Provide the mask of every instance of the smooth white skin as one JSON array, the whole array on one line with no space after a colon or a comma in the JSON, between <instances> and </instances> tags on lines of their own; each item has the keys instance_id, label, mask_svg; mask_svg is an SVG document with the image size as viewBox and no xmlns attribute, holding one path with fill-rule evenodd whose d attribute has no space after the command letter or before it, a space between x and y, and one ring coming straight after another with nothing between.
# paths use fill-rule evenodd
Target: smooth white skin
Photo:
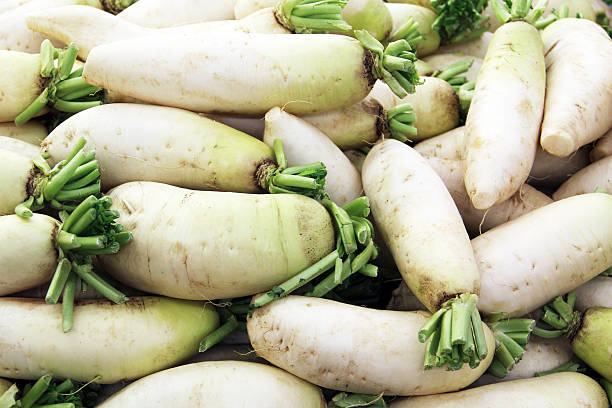
<instances>
[{"instance_id":1,"label":"smooth white skin","mask_svg":"<svg viewBox=\"0 0 612 408\"><path fill-rule=\"evenodd\" d=\"M28 180L33 172L33 165L29 157L6 150L0 149L0 215L13 214L16 206L26 200L28 196L27 189Z\"/></svg>"},{"instance_id":2,"label":"smooth white skin","mask_svg":"<svg viewBox=\"0 0 612 408\"><path fill-rule=\"evenodd\" d=\"M455 53L461 53L484 59L488 48L491 41L493 37L493 33L486 32L478 38L464 43L454 44L449 44L442 46L438 49L438 54Z\"/></svg>"},{"instance_id":3,"label":"smooth white skin","mask_svg":"<svg viewBox=\"0 0 612 408\"><path fill-rule=\"evenodd\" d=\"M120 408L136 406L144 406L152 408L179 407L206 408L264 407L275 408L287 407L304 408L326 408L325 401L319 388L277 368L256 363L233 361L220 361L218 362L205 362L180 366L153 374L130 385L101 404L98 408Z\"/></svg>"},{"instance_id":4,"label":"smooth white skin","mask_svg":"<svg viewBox=\"0 0 612 408\"><path fill-rule=\"evenodd\" d=\"M574 408L578 407L601 408L608 408L608 402L605 392L596 381L582 374L570 372L564 372L541 377L531 378L499 383L448 394L402 399L392 402L390 408L481 408L498 407L535 408Z\"/></svg>"},{"instance_id":5,"label":"smooth white skin","mask_svg":"<svg viewBox=\"0 0 612 408\"><path fill-rule=\"evenodd\" d=\"M539 31L526 22L512 22L503 26L495 32L478 76L474 93L466 121L466 146L464 163L465 171L465 185L474 206L478 209L486 209L507 199L514 194L527 179L535 157L543 111L546 80L543 51Z\"/></svg>"},{"instance_id":6,"label":"smooth white skin","mask_svg":"<svg viewBox=\"0 0 612 408\"><path fill-rule=\"evenodd\" d=\"M265 114L265 123L264 142L272 148L275 139L280 139L283 143L283 147L287 160L288 166L296 166L319 162L323 162L326 166L327 174L325 181L325 190L333 201L342 206L362 195L363 189L359 172L337 146L321 131L307 122L276 107Z\"/></svg>"},{"instance_id":7,"label":"smooth white skin","mask_svg":"<svg viewBox=\"0 0 612 408\"><path fill-rule=\"evenodd\" d=\"M30 120L29 122L21 126L17 126L12 122L0 123L0 136L10 137L19 140L29 143L38 147L42 141L47 135L48 133L45 127L40 123L34 120Z\"/></svg>"},{"instance_id":8,"label":"smooth white skin","mask_svg":"<svg viewBox=\"0 0 612 408\"><path fill-rule=\"evenodd\" d=\"M460 213L466 228L471 236L476 236L506 222L516 218L524 214L553 202L551 198L527 184L523 184L515 194L508 199L485 210L477 210L472 204L470 198L465 189L461 161L441 159L436 157L426 157L428 164L433 168L443 181L454 201Z\"/></svg>"},{"instance_id":9,"label":"smooth white skin","mask_svg":"<svg viewBox=\"0 0 612 408\"><path fill-rule=\"evenodd\" d=\"M158 29L141 26L95 8L83 6L67 6L30 13L26 19L29 28L67 43L74 42L79 46L79 58L86 60L92 48L99 45L121 40L146 36L163 35L176 33L220 32L247 32L277 34L289 33L289 31L279 24L274 17L272 9L263 10L243 20L229 20L197 23L168 28Z\"/></svg>"},{"instance_id":10,"label":"smooth white skin","mask_svg":"<svg viewBox=\"0 0 612 408\"><path fill-rule=\"evenodd\" d=\"M279 2L276 0L236 0L234 8L234 14L236 19L241 19L259 10L270 7L274 7Z\"/></svg>"},{"instance_id":11,"label":"smooth white skin","mask_svg":"<svg viewBox=\"0 0 612 408\"><path fill-rule=\"evenodd\" d=\"M368 154L362 168L362 181L365 192L370 201L371 210L381 234L391 251L396 264L408 286L430 311L436 311L442 302L457 294L479 292L479 274L467 233L458 210L443 182L422 156L405 144L393 139L386 139L375 146Z\"/></svg>"},{"instance_id":12,"label":"smooth white skin","mask_svg":"<svg viewBox=\"0 0 612 408\"><path fill-rule=\"evenodd\" d=\"M420 395L453 391L465 387L477 379L488 367L493 357L494 339L490 330L483 324L489 354L476 369L470 369L467 364L457 371L448 371L444 368L423 369L425 344L418 341L417 333L431 315L426 312L400 312L369 309L324 299L296 296L289 296L256 310L246 323L251 343L258 354L275 365L317 385L335 390L369 394L404 395Z\"/></svg>"},{"instance_id":13,"label":"smooth white skin","mask_svg":"<svg viewBox=\"0 0 612 408\"><path fill-rule=\"evenodd\" d=\"M202 34L156 36L154 42L147 38L138 38L98 46L93 49L86 62L83 77L86 82L155 104L178 107L200 112L263 114L276 105L291 113L304 114L346 107L358 102L367 96L370 90L369 76L364 67L365 52L358 41L347 36L319 34L315 35L275 35L232 33L200 33Z\"/></svg>"},{"instance_id":14,"label":"smooth white skin","mask_svg":"<svg viewBox=\"0 0 612 408\"><path fill-rule=\"evenodd\" d=\"M538 308L557 296L562 295L578 287L612 266L612 212L612 194L592 193L570 197L539 208L495 228L473 239L472 244L480 272L481 290L478 308L485 314L504 312L510 317L521 316Z\"/></svg>"},{"instance_id":15,"label":"smooth white skin","mask_svg":"<svg viewBox=\"0 0 612 408\"><path fill-rule=\"evenodd\" d=\"M265 161L274 162L273 150L257 139L189 111L161 106L133 104L106 104L83 111L71 117L55 128L42 144L43 150L50 153L54 162L64 159L73 147L75 141L82 137L86 140L85 149L96 148L96 158L99 162L103 191L130 181L154 181L199 190L217 190L255 193L264 191L256 185L255 174L259 164Z\"/></svg>"},{"instance_id":16,"label":"smooth white skin","mask_svg":"<svg viewBox=\"0 0 612 408\"><path fill-rule=\"evenodd\" d=\"M415 93L409 94L403 98L397 97L383 81L377 81L370 93L369 97L378 101L387 111L393 107L402 104L410 104L416 116L416 122L412 125L417 128L417 135L409 136L409 140L417 142L441 134L458 126L460 106L455 90L445 81L432 77L421 77L424 83L417 86Z\"/></svg>"},{"instance_id":17,"label":"smooth white skin","mask_svg":"<svg viewBox=\"0 0 612 408\"><path fill-rule=\"evenodd\" d=\"M0 136L0 149L10 151L29 158L31 159L40 154L40 147L31 144L14 138L4 136Z\"/></svg>"},{"instance_id":18,"label":"smooth white skin","mask_svg":"<svg viewBox=\"0 0 612 408\"><path fill-rule=\"evenodd\" d=\"M64 333L62 329L61 304L49 305L42 299L0 298L0 312L4 318L0 321L0 375L21 379L36 379L45 374L52 374L55 379L69 378L77 381L88 382L99 376L95 381L104 384L138 378L175 365L197 352L200 341L219 325L219 318L211 306L204 303L157 297L136 297L125 303L117 305L107 300L80 301L75 304L72 331Z\"/></svg>"},{"instance_id":19,"label":"smooth white skin","mask_svg":"<svg viewBox=\"0 0 612 408\"><path fill-rule=\"evenodd\" d=\"M540 143L545 150L554 155L564 157L569 155L580 147L600 137L612 127L612 70L612 43L606 32L594 22L582 19L568 18L554 22L541 33L545 49L546 61L546 98Z\"/></svg>"},{"instance_id":20,"label":"smooth white skin","mask_svg":"<svg viewBox=\"0 0 612 408\"><path fill-rule=\"evenodd\" d=\"M590 154L590 158L592 162L599 160L612 155L612 127L607 133L597 140Z\"/></svg>"},{"instance_id":21,"label":"smooth white skin","mask_svg":"<svg viewBox=\"0 0 612 408\"><path fill-rule=\"evenodd\" d=\"M335 248L334 232L330 217L324 207L313 199L293 194L250 194L196 191L150 182L134 182L121 185L109 192L113 206L121 215L117 222L121 224L136 237L141 237L122 247L120 252L111 256L100 257L104 270L129 286L145 291L183 299L218 299L245 296L268 290L318 261Z\"/></svg>"},{"instance_id":22,"label":"smooth white skin","mask_svg":"<svg viewBox=\"0 0 612 408\"><path fill-rule=\"evenodd\" d=\"M0 14L11 10L21 6L26 3L33 0L4 0L0 5Z\"/></svg>"},{"instance_id":23,"label":"smooth white skin","mask_svg":"<svg viewBox=\"0 0 612 408\"><path fill-rule=\"evenodd\" d=\"M599 276L590 280L576 289L576 298L575 309L579 310L583 312L593 307L603 307L612 308L612 278L607 276Z\"/></svg>"},{"instance_id":24,"label":"smooth white skin","mask_svg":"<svg viewBox=\"0 0 612 408\"><path fill-rule=\"evenodd\" d=\"M419 5L409 4L400 4L386 3L387 8L391 14L393 22L393 28L391 33L393 33L401 27L411 16L419 25L419 33L425 38L416 43L415 47L420 58L424 57L433 53L437 50L440 44L440 37L437 31L432 28L432 24L437 19L437 14L430 9Z\"/></svg>"},{"instance_id":25,"label":"smooth white skin","mask_svg":"<svg viewBox=\"0 0 612 408\"><path fill-rule=\"evenodd\" d=\"M594 192L598 187L609 193L612 193L612 155L605 158L593 163L579 171L571 177L564 183L560 186L558 190L553 193L553 199L558 200L580 194Z\"/></svg>"},{"instance_id":26,"label":"smooth white skin","mask_svg":"<svg viewBox=\"0 0 612 408\"><path fill-rule=\"evenodd\" d=\"M149 29L119 18L107 12L91 7L79 5L70 5L62 7L35 11L28 14L26 21L29 29L57 39L66 44L73 42L79 46L79 57L85 60L92 48L98 45L140 36L156 34L157 30Z\"/></svg>"},{"instance_id":27,"label":"smooth white skin","mask_svg":"<svg viewBox=\"0 0 612 408\"><path fill-rule=\"evenodd\" d=\"M534 186L555 189L575 173L588 165L588 158L589 150L586 146L580 149L569 157L561 158L551 155L538 146L533 164L527 182ZM451 160L461 160L463 153L465 142L465 126L454 129L445 133L418 143L414 148L420 153L425 156Z\"/></svg>"},{"instance_id":28,"label":"smooth white skin","mask_svg":"<svg viewBox=\"0 0 612 408\"><path fill-rule=\"evenodd\" d=\"M4 243L0 249L0 264L2 268L0 272L0 296L14 293L40 285L50 280L56 269L58 255L55 246L55 237L60 224L52 218L45 215L35 213L31 218L22 218L16 215L8 215L0 216L0 241Z\"/></svg>"},{"instance_id":29,"label":"smooth white skin","mask_svg":"<svg viewBox=\"0 0 612 408\"><path fill-rule=\"evenodd\" d=\"M442 70L451 64L469 58L473 58L474 62L467 72L460 75L466 77L470 81L476 81L478 73L483 63L483 59L465 54L461 53L455 53L441 54L437 53L437 54L428 56L423 59L426 63L430 65L434 71Z\"/></svg>"},{"instance_id":30,"label":"smooth white skin","mask_svg":"<svg viewBox=\"0 0 612 408\"><path fill-rule=\"evenodd\" d=\"M497 378L490 374L484 374L472 385L477 387L495 383L534 377L536 373L554 369L568 362L573 356L573 352L567 339L563 337L552 339L541 338L534 335L533 334L525 348L525 352L520 360L512 369L506 377L502 378Z\"/></svg>"},{"instance_id":31,"label":"smooth white skin","mask_svg":"<svg viewBox=\"0 0 612 408\"><path fill-rule=\"evenodd\" d=\"M201 1L183 0L175 0L170 4L165 0L140 0L116 15L120 18L145 27L156 28L168 27L200 22L209 21L230 20L234 19L234 5L237 0L205 0Z\"/></svg>"},{"instance_id":32,"label":"smooth white skin","mask_svg":"<svg viewBox=\"0 0 612 408\"><path fill-rule=\"evenodd\" d=\"M31 53L39 53L42 41L48 37L28 29L26 22L26 17L30 12L44 10L71 4L82 4L101 8L99 0L33 0L13 9L0 14L0 50L10 50ZM54 42L55 47L63 47L61 42Z\"/></svg>"}]
</instances>

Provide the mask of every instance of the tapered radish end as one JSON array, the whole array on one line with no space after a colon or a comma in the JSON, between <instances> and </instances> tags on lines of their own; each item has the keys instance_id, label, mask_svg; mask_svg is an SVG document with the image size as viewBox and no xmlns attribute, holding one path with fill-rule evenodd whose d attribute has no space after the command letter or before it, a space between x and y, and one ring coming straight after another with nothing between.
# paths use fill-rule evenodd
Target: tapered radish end
<instances>
[{"instance_id":1,"label":"tapered radish end","mask_svg":"<svg viewBox=\"0 0 612 408\"><path fill-rule=\"evenodd\" d=\"M542 134L541 139L541 144L544 150L549 153L556 156L560 157L564 157L568 156L574 152L578 149L573 139L570 135L565 132L558 132L556 133Z\"/></svg>"},{"instance_id":2,"label":"tapered radish end","mask_svg":"<svg viewBox=\"0 0 612 408\"><path fill-rule=\"evenodd\" d=\"M468 190L471 201L473 205L476 209L483 210L487 209L495 205L499 198L497 195L490 192L482 191L477 191L474 189L470 189L472 190Z\"/></svg>"}]
</instances>

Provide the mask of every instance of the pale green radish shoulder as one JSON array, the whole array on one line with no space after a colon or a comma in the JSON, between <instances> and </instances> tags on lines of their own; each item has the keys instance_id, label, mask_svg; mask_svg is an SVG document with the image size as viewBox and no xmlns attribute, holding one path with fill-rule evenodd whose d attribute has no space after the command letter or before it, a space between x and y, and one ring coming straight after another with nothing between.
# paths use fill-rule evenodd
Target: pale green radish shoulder
<instances>
[{"instance_id":1,"label":"pale green radish shoulder","mask_svg":"<svg viewBox=\"0 0 612 408\"><path fill-rule=\"evenodd\" d=\"M485 371L493 358L494 339L489 329L483 325L490 352L477 368L464 367L458 371L449 371L441 367L424 370L422 357L426 346L419 342L417 334L430 315L426 312L403 312L376 310L336 302L331 300L298 296L290 296L255 311L248 320L247 327L251 343L258 354L275 365L317 385L336 390L369 394L418 395L453 391L469 385Z\"/></svg>"},{"instance_id":2,"label":"pale green radish shoulder","mask_svg":"<svg viewBox=\"0 0 612 408\"><path fill-rule=\"evenodd\" d=\"M71 332L65 334L61 328L61 306L46 304L44 300L16 298L0 298L0 310L5 317L0 323L0 358L3 362L0 375L21 379L37 379L44 374L50 373L57 378L68 378L84 382L93 381L105 384L138 378L174 365L197 352L199 342L219 325L219 319L213 307L204 303L156 297L139 297L117 306L105 300L79 301L74 307L75 323Z\"/></svg>"},{"instance_id":3,"label":"pale green radish shoulder","mask_svg":"<svg viewBox=\"0 0 612 408\"><path fill-rule=\"evenodd\" d=\"M606 408L608 404L606 394L596 381L585 375L577 373L559 373L546 376L517 380L479 387L459 392L397 400L391 404L391 408L482 408L494 406L513 406L527 408L553 407L558 408L573 408L581 405L596 408Z\"/></svg>"},{"instance_id":4,"label":"pale green radish shoulder","mask_svg":"<svg viewBox=\"0 0 612 408\"><path fill-rule=\"evenodd\" d=\"M15 207L26 200L31 193L29 186L32 186L35 173L31 158L8 150L0 150L0 186L0 215L5 215L14 213Z\"/></svg>"},{"instance_id":5,"label":"pale green radish shoulder","mask_svg":"<svg viewBox=\"0 0 612 408\"><path fill-rule=\"evenodd\" d=\"M40 147L31 144L18 139L4 136L0 136L0 149L5 151L9 151L29 158L33 158L40 155Z\"/></svg>"},{"instance_id":6,"label":"pale green radish shoulder","mask_svg":"<svg viewBox=\"0 0 612 408\"><path fill-rule=\"evenodd\" d=\"M102 169L101 179L104 190L126 182L143 180L161 182L194 189L246 192L261 192L265 187L258 182L258 178L265 179L266 169L271 170L275 167L273 150L257 139L224 125L191 112L173 108L149 105L131 104L107 104L81 112L60 124L43 142L42 149L50 154L56 163L69 153L71 140L75 137L85 137L87 148L96 148L96 157ZM114 123L113 127L105 126L106 123Z\"/></svg>"},{"instance_id":7,"label":"pale green radish shoulder","mask_svg":"<svg viewBox=\"0 0 612 408\"><path fill-rule=\"evenodd\" d=\"M523 315L536 309L555 297L573 290L612 266L612 219L607 216L612 210L612 196L601 193L591 193L570 197L541 207L497 227L473 239L472 246L480 269L481 289L478 308L486 314L502 312L511 317ZM545 239L547 243L543 250L540 243Z\"/></svg>"},{"instance_id":8,"label":"pale green radish shoulder","mask_svg":"<svg viewBox=\"0 0 612 408\"><path fill-rule=\"evenodd\" d=\"M437 16L435 12L428 8L412 4L401 4L387 3L386 5L393 19L393 29L389 37L391 41L403 38L403 32L406 28L405 24L410 23L410 19L418 25L418 33L422 36L421 40L415 42L415 47L420 58L435 53L440 44L440 35L431 27Z\"/></svg>"},{"instance_id":9,"label":"pale green radish shoulder","mask_svg":"<svg viewBox=\"0 0 612 408\"><path fill-rule=\"evenodd\" d=\"M375 38L379 41L383 41L389 37L394 25L392 16L385 3L381 0L349 0L342 10L342 18L355 30L365 29Z\"/></svg>"},{"instance_id":10,"label":"pale green radish shoulder","mask_svg":"<svg viewBox=\"0 0 612 408\"><path fill-rule=\"evenodd\" d=\"M59 222L48 216L40 214L35 214L30 218L23 218L13 214L0 216L0 238L3 243L3 247L0 251L0 263L2 267L0 274L0 297L38 286L50 280L55 271L58 260L58 255L56 247L56 235L60 226Z\"/></svg>"},{"instance_id":11,"label":"pale green radish shoulder","mask_svg":"<svg viewBox=\"0 0 612 408\"><path fill-rule=\"evenodd\" d=\"M47 130L44 125L36 121L31 121L21 126L17 126L12 122L8 122L0 123L0 136L4 136L14 138L31 144L39 147L42 141L48 134Z\"/></svg>"},{"instance_id":12,"label":"pale green radish shoulder","mask_svg":"<svg viewBox=\"0 0 612 408\"><path fill-rule=\"evenodd\" d=\"M286 194L254 195L249 194L195 191L151 182L132 182L120 186L110 191L114 209L120 210L121 216L118 221L136 236L147 236L142 240L134 240L117 254L100 258L105 270L119 280L135 288L174 297L189 299L217 299L244 296L268 290L316 262L331 251L335 244L334 233L330 217L324 207L315 200L300 195Z\"/></svg>"},{"instance_id":13,"label":"pale green radish shoulder","mask_svg":"<svg viewBox=\"0 0 612 408\"><path fill-rule=\"evenodd\" d=\"M319 388L280 369L264 364L236 361L220 361L216 362L205 362L183 365L156 373L135 382L111 397L98 407L109 408L143 405L151 408L173 406L207 406L221 408L244 406L279 408L284 407L307 408L326 408L325 400Z\"/></svg>"}]
</instances>

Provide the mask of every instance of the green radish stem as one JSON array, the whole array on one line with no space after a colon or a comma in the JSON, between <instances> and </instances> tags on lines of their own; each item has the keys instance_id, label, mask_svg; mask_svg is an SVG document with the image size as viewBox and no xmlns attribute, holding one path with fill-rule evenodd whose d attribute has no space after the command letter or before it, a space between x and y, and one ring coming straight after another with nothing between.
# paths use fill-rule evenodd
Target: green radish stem
<instances>
[{"instance_id":1,"label":"green radish stem","mask_svg":"<svg viewBox=\"0 0 612 408\"><path fill-rule=\"evenodd\" d=\"M383 398L383 394L375 395L356 393L350 393L342 392L335 395L332 399L328 408L342 408L359 407L382 408L386 408L388 406Z\"/></svg>"},{"instance_id":2,"label":"green radish stem","mask_svg":"<svg viewBox=\"0 0 612 408\"><path fill-rule=\"evenodd\" d=\"M571 360L560 366L550 370L535 373L535 377L539 377L561 372L577 372L584 373L586 370L584 363L578 358L574 356Z\"/></svg>"},{"instance_id":3,"label":"green radish stem","mask_svg":"<svg viewBox=\"0 0 612 408\"><path fill-rule=\"evenodd\" d=\"M346 0L321 0L317 1L309 0L284 0L279 1L275 9L275 16L280 23L289 30L299 34L308 34L327 33L346 34L351 35L352 27L342 19L341 13L343 8L346 4Z\"/></svg>"},{"instance_id":4,"label":"green radish stem","mask_svg":"<svg viewBox=\"0 0 612 408\"><path fill-rule=\"evenodd\" d=\"M417 128L413 126L417 118L410 104L402 104L394 107L387 111L386 115L387 117L387 124L389 136L402 142L409 141L410 137L417 134Z\"/></svg>"},{"instance_id":5,"label":"green radish stem","mask_svg":"<svg viewBox=\"0 0 612 408\"><path fill-rule=\"evenodd\" d=\"M489 370L491 374L499 378L505 377L508 373L522 358L525 351L524 347L527 343L532 331L535 326L535 320L522 318L513 318L509 319L493 320L487 323L493 331L496 339L496 352L492 366Z\"/></svg>"},{"instance_id":6,"label":"green radish stem","mask_svg":"<svg viewBox=\"0 0 612 408\"><path fill-rule=\"evenodd\" d=\"M52 379L52 375L45 375L38 380L31 388L28 392L25 393L21 401L22 408L29 408L33 407L36 402L48 389Z\"/></svg>"},{"instance_id":7,"label":"green radish stem","mask_svg":"<svg viewBox=\"0 0 612 408\"><path fill-rule=\"evenodd\" d=\"M373 227L365 217L369 214L369 200L365 197L360 197L342 207L327 199L322 200L322 204L327 208L333 220L337 234L337 245L336 249L316 263L262 295L256 298L250 306L251 310L261 307L289 294L330 270L332 271L309 291L305 296L322 297L339 285L354 273L359 272L366 276L377 277L377 267L368 263L379 254L373 241Z\"/></svg>"},{"instance_id":8,"label":"green radish stem","mask_svg":"<svg viewBox=\"0 0 612 408\"><path fill-rule=\"evenodd\" d=\"M458 1L432 0L431 5L439 15L432 26L439 34L443 43L458 43L470 40L479 37L490 28L487 24L488 17L480 15L488 5L488 0L464 0Z\"/></svg>"},{"instance_id":9,"label":"green radish stem","mask_svg":"<svg viewBox=\"0 0 612 408\"><path fill-rule=\"evenodd\" d=\"M417 23L414 18L410 17L389 36L389 41L405 40L412 48L420 41L424 39L423 34L422 36L418 29L419 27L418 21Z\"/></svg>"},{"instance_id":10,"label":"green radish stem","mask_svg":"<svg viewBox=\"0 0 612 408\"><path fill-rule=\"evenodd\" d=\"M63 328L66 333L72 328L72 318L76 280L80 278L82 282L92 286L99 292L113 302L118 304L129 300L126 296L112 287L93 271L90 255L106 253L116 253L122 245L132 241L132 233L123 231L123 226L114 222L120 215L115 211L109 211L112 201L109 197L99 198L91 195L86 198L67 215L63 217L63 222L57 235L56 244L59 249L59 262L44 300L48 303L58 303L60 293L64 293L62 301ZM68 158L72 160L82 154L82 149L76 154L70 154Z\"/></svg>"},{"instance_id":11,"label":"green radish stem","mask_svg":"<svg viewBox=\"0 0 612 408\"><path fill-rule=\"evenodd\" d=\"M581 320L581 312L573 310L575 299L575 291L572 291L567 294L565 299L561 296L556 297L552 302L544 306L541 320L557 330L550 330L539 327L534 327L534 334L540 337L551 338L560 337L562 334L571 339L579 328Z\"/></svg>"},{"instance_id":12,"label":"green radish stem","mask_svg":"<svg viewBox=\"0 0 612 408\"><path fill-rule=\"evenodd\" d=\"M492 0L492 9L495 16L502 25L510 21L524 20L533 25L541 18L546 8L547 0L538 0L537 4L532 4L531 0L515 0L511 2L511 6L509 9L503 0Z\"/></svg>"},{"instance_id":13,"label":"green radish stem","mask_svg":"<svg viewBox=\"0 0 612 408\"><path fill-rule=\"evenodd\" d=\"M78 46L72 42L65 50L56 50L48 39L41 43L40 57L41 63L40 77L49 83L38 97L16 117L14 121L16 125L20 126L26 123L37 114L48 104L61 112L75 113L102 104L101 97L94 101L84 101L79 99L95 94L102 89L98 87L93 87L82 80L81 76L71 73L78 54ZM55 61L57 57L57 67Z\"/></svg>"},{"instance_id":14,"label":"green radish stem","mask_svg":"<svg viewBox=\"0 0 612 408\"><path fill-rule=\"evenodd\" d=\"M426 349L426 354L423 368L427 370L435 366L440 367L446 364L448 370L459 370L465 363L469 363L472 368L478 367L480 360L487 356L487 347L479 315L476 309L478 298L476 294L462 294L443 303L439 310L434 314L420 330L418 336L420 342L424 343L429 339Z\"/></svg>"},{"instance_id":15,"label":"green radish stem","mask_svg":"<svg viewBox=\"0 0 612 408\"><path fill-rule=\"evenodd\" d=\"M53 208L60 209L66 208L71 209L73 204L77 204L85 198L91 195L98 195L100 191L100 175L97 162L93 160L95 152L84 152L85 139L81 138L75 145L67 157L56 165L53 169L49 168L42 156L33 159L34 169L35 174L33 187L29 190L31 195L22 203L16 206L15 213L22 217L27 218L32 216L32 210L43 208L45 201ZM83 170L92 170L81 177L75 179L76 175L84 174Z\"/></svg>"},{"instance_id":16,"label":"green radish stem","mask_svg":"<svg viewBox=\"0 0 612 408\"><path fill-rule=\"evenodd\" d=\"M474 93L476 82L474 81L470 81L460 86L457 92L462 111L466 114L469 109Z\"/></svg>"},{"instance_id":17,"label":"green radish stem","mask_svg":"<svg viewBox=\"0 0 612 408\"><path fill-rule=\"evenodd\" d=\"M378 78L382 78L397 96L402 97L415 92L415 86L423 83L419 79L414 63L417 59L413 52L410 44L404 40L399 40L391 42L386 48L365 30L358 30L354 32L355 38L359 40L365 48L372 52L375 58L373 70Z\"/></svg>"}]
</instances>

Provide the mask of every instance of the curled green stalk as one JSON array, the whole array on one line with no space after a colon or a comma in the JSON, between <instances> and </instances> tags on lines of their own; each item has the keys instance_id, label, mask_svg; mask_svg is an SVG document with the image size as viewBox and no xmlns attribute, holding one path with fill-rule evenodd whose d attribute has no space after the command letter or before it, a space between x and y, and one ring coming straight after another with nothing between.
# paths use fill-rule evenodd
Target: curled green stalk
<instances>
[{"instance_id":1,"label":"curled green stalk","mask_svg":"<svg viewBox=\"0 0 612 408\"><path fill-rule=\"evenodd\" d=\"M392 33L389 37L389 42L397 41L402 39L408 42L411 47L415 47L418 42L424 39L424 38L419 31L419 24L413 17L409 17L405 22Z\"/></svg>"},{"instance_id":2,"label":"curled green stalk","mask_svg":"<svg viewBox=\"0 0 612 408\"><path fill-rule=\"evenodd\" d=\"M91 195L100 195L100 174L94 151L86 152L83 149L85 141L82 137L75 145L67 157L58 163L54 168L50 168L42 155L33 159L33 175L28 198L22 203L16 206L15 213L20 216L26 218L31 217L33 212L47 206L58 210L75 208L82 200Z\"/></svg>"},{"instance_id":3,"label":"curled green stalk","mask_svg":"<svg viewBox=\"0 0 612 408\"><path fill-rule=\"evenodd\" d=\"M431 26L439 33L442 43L458 43L470 40L480 36L489 29L489 25L487 25L488 17L481 15L488 4L488 0L432 0L431 5L439 15Z\"/></svg>"},{"instance_id":4,"label":"curled green stalk","mask_svg":"<svg viewBox=\"0 0 612 408\"><path fill-rule=\"evenodd\" d=\"M466 78L458 76L465 73L471 68L474 61L474 58L469 57L464 59L457 61L453 63L434 73L433 76L448 82L450 83L453 79L462 78ZM455 85L452 82L451 85Z\"/></svg>"},{"instance_id":5,"label":"curled green stalk","mask_svg":"<svg viewBox=\"0 0 612 408\"><path fill-rule=\"evenodd\" d=\"M45 106L49 105L61 112L75 113L102 104L101 96L96 97L93 101L82 99L97 94L102 89L88 84L81 79L82 69L77 76L72 71L78 52L78 46L72 42L65 50L56 50L48 39L42 42L40 51L41 69L40 74L41 78L47 85L38 97L16 117L14 121L17 126L23 125L40 112Z\"/></svg>"},{"instance_id":6,"label":"curled green stalk","mask_svg":"<svg viewBox=\"0 0 612 408\"><path fill-rule=\"evenodd\" d=\"M355 38L359 40L365 48L371 52L374 58L373 71L375 77L383 79L394 93L399 97L403 97L410 93L414 93L416 86L423 83L420 79L414 64L417 59L410 44L404 39L391 42L385 47L370 34L365 30L356 30L354 33Z\"/></svg>"},{"instance_id":7,"label":"curled green stalk","mask_svg":"<svg viewBox=\"0 0 612 408\"><path fill-rule=\"evenodd\" d=\"M543 313L541 320L555 330L546 329L536 326L533 331L535 335L545 338L555 338L563 335L571 339L575 334L579 328L581 321L581 312L573 310L576 296L574 291L570 291L565 297L559 296L554 299L548 304L543 307Z\"/></svg>"},{"instance_id":8,"label":"curled green stalk","mask_svg":"<svg viewBox=\"0 0 612 408\"><path fill-rule=\"evenodd\" d=\"M561 372L576 372L583 373L587 371L587 368L582 360L575 356L574 355L569 361L562 365L553 369L546 371L534 373L536 377L539 377Z\"/></svg>"},{"instance_id":9,"label":"curled green stalk","mask_svg":"<svg viewBox=\"0 0 612 408\"><path fill-rule=\"evenodd\" d=\"M317 200L321 200L328 197L324 190L325 177L327 173L325 166L322 162L299 166L287 167L287 162L284 153L281 139L275 139L273 145L277 164L271 163L267 163L259 167L256 173L256 178L260 187L272 194L278 193L285 194L298 194L313 198Z\"/></svg>"},{"instance_id":10,"label":"curled green stalk","mask_svg":"<svg viewBox=\"0 0 612 408\"><path fill-rule=\"evenodd\" d=\"M483 328L479 313L476 307L478 296L474 294L462 294L443 303L439 310L434 313L418 333L419 342L424 343L429 340L426 346L426 354L424 362L424 369L429 369L446 365L448 370L459 370L465 363L469 363L470 367L474 368L478 366L481 360L485 358L488 352Z\"/></svg>"},{"instance_id":11,"label":"curled green stalk","mask_svg":"<svg viewBox=\"0 0 612 408\"><path fill-rule=\"evenodd\" d=\"M417 129L414 125L417 118L410 104L402 104L394 107L386 112L387 120L387 127L389 136L402 142L410 141L411 137L417 135Z\"/></svg>"},{"instance_id":12,"label":"curled green stalk","mask_svg":"<svg viewBox=\"0 0 612 408\"><path fill-rule=\"evenodd\" d=\"M110 197L98 198L92 195L85 199L65 217L57 235L56 242L59 254L59 261L45 298L46 302L54 304L58 302L61 293L63 293L62 305L63 325L65 333L72 328L73 304L76 286L79 279L93 287L104 296L115 303L123 303L129 299L109 284L95 272L92 265L91 256L98 254L109 254L118 252L120 246L132 241L132 234L123 230L123 226L114 222L120 215L115 211L109 209L112 204Z\"/></svg>"},{"instance_id":13,"label":"curled green stalk","mask_svg":"<svg viewBox=\"0 0 612 408\"><path fill-rule=\"evenodd\" d=\"M493 13L500 23L504 24L511 21L525 21L537 27L536 21L540 20L544 13L548 2L548 0L538 0L536 4L533 4L531 0L492 0L491 4Z\"/></svg>"},{"instance_id":14,"label":"curled green stalk","mask_svg":"<svg viewBox=\"0 0 612 408\"><path fill-rule=\"evenodd\" d=\"M322 33L345 34L351 35L352 27L342 19L341 13L343 8L346 4L346 0L282 0L277 5L275 9L275 16L280 23L289 30L299 34L318 34Z\"/></svg>"},{"instance_id":15,"label":"curled green stalk","mask_svg":"<svg viewBox=\"0 0 612 408\"><path fill-rule=\"evenodd\" d=\"M365 276L377 277L377 267L368 263L377 257L378 251L373 241L373 227L366 217L369 213L369 200L365 197L361 197L341 207L326 198L321 203L327 208L332 218L337 234L337 245L335 250L311 266L284 282L274 287L269 291L255 299L250 306L251 309L259 308L280 298L288 295L317 278L328 272L328 274L306 293L306 296L322 297L346 280L350 276L358 272Z\"/></svg>"},{"instance_id":16,"label":"curled green stalk","mask_svg":"<svg viewBox=\"0 0 612 408\"><path fill-rule=\"evenodd\" d=\"M535 326L535 320L531 319L517 318L504 319L488 322L489 327L492 329L496 340L496 349L494 359L489 371L493 375L499 378L504 378L513 367L517 363L521 360L525 351L525 347Z\"/></svg>"}]
</instances>

